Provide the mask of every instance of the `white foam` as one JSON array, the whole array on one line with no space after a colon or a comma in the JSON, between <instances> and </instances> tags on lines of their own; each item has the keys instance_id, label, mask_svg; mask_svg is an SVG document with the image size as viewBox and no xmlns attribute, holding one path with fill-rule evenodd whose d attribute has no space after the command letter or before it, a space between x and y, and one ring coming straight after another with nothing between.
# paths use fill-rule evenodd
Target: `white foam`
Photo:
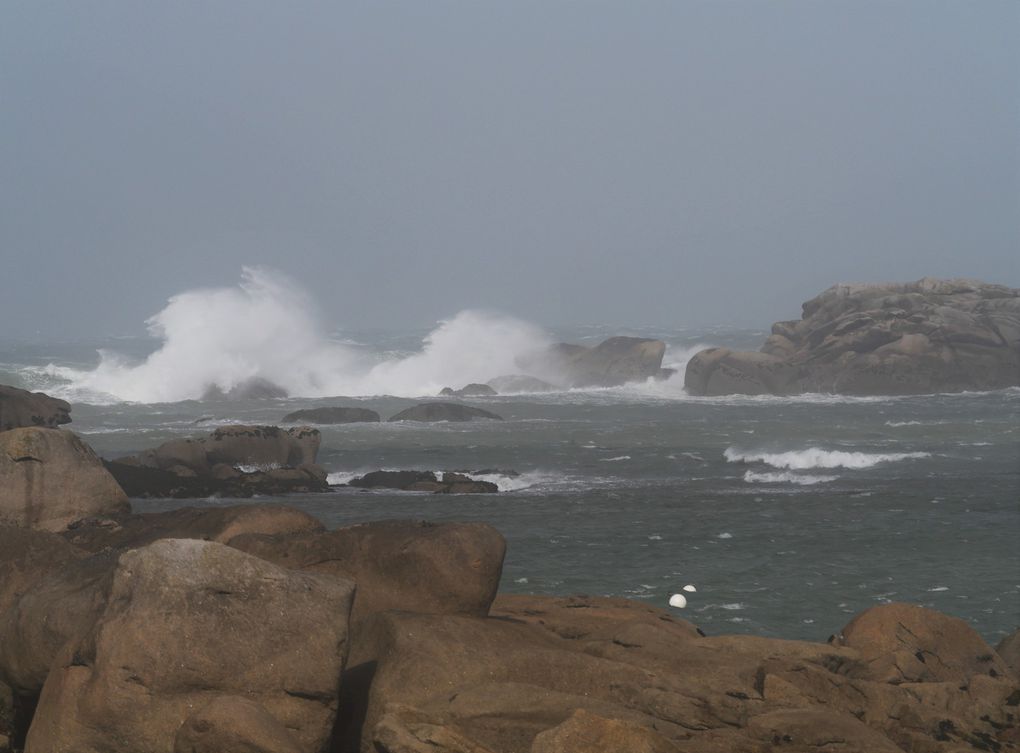
<instances>
[{"instance_id":1,"label":"white foam","mask_svg":"<svg viewBox=\"0 0 1020 753\"><path fill-rule=\"evenodd\" d=\"M623 456L618 456L610 458L604 458L599 461L601 462L616 462L630 460L632 456L626 455L621 455Z\"/></svg>"},{"instance_id":2,"label":"white foam","mask_svg":"<svg viewBox=\"0 0 1020 753\"><path fill-rule=\"evenodd\" d=\"M516 356L547 346L551 340L538 328L509 316L477 311L463 311L436 327L424 340L420 352L404 357L391 357L376 363L363 352L330 339L320 323L312 301L299 286L274 269L245 267L238 287L192 290L171 298L165 308L147 321L150 334L163 340L160 348L137 364L116 353L101 350L99 365L91 371L50 365L48 376L66 382L51 392L91 398L93 402L120 401L151 403L199 399L213 386L225 392L257 377L282 387L289 395L308 397L385 394L414 397L435 394L443 387L485 381L500 374L517 372Z\"/></svg>"},{"instance_id":3,"label":"white foam","mask_svg":"<svg viewBox=\"0 0 1020 753\"><path fill-rule=\"evenodd\" d=\"M836 468L859 469L867 468L883 463L930 457L930 453L924 452L894 453L877 453L833 451L812 447L806 449L775 453L756 451L744 451L731 446L723 453L727 461L748 463L759 462L781 469L804 470L819 468Z\"/></svg>"},{"instance_id":4,"label":"white foam","mask_svg":"<svg viewBox=\"0 0 1020 753\"><path fill-rule=\"evenodd\" d=\"M743 480L748 483L790 483L800 485L813 485L821 483L827 483L836 480L840 477L833 475L818 475L800 474L788 472L767 472L759 473L749 470L743 475Z\"/></svg>"}]
</instances>

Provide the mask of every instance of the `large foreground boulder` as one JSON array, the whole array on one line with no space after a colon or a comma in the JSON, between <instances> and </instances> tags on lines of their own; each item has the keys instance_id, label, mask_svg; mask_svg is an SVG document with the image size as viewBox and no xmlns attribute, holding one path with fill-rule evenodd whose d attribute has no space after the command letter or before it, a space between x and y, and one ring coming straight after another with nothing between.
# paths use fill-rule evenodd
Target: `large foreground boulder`
<instances>
[{"instance_id":1,"label":"large foreground boulder","mask_svg":"<svg viewBox=\"0 0 1020 753\"><path fill-rule=\"evenodd\" d=\"M379 521L324 532L271 536L253 534L234 537L229 544L248 553L285 567L347 578L359 584L351 619L358 621L375 612L392 609L431 613L485 615L497 592L505 551L505 539L493 528L485 524L438 524L415 521Z\"/></svg>"},{"instance_id":2,"label":"large foreground boulder","mask_svg":"<svg viewBox=\"0 0 1020 753\"><path fill-rule=\"evenodd\" d=\"M430 402L411 407L400 412L388 419L390 422L405 421L438 422L442 421L457 422L465 422L483 419L502 420L499 415L482 409L457 403L435 402Z\"/></svg>"},{"instance_id":3,"label":"large foreground boulder","mask_svg":"<svg viewBox=\"0 0 1020 753\"><path fill-rule=\"evenodd\" d=\"M684 383L691 395L758 394L786 395L807 392L822 392L861 395L911 394L999 389L1020 384L1020 290L971 280L944 280L925 278L916 282L872 285L836 285L804 304L801 321L777 322L760 352L739 352L720 347L699 352L688 363Z\"/></svg>"},{"instance_id":4,"label":"large foreground boulder","mask_svg":"<svg viewBox=\"0 0 1020 753\"><path fill-rule=\"evenodd\" d=\"M0 432L23 427L44 427L53 428L70 422L70 405L66 401L48 396L41 392L34 393L6 385L0 385Z\"/></svg>"},{"instance_id":5,"label":"large foreground boulder","mask_svg":"<svg viewBox=\"0 0 1020 753\"><path fill-rule=\"evenodd\" d=\"M0 433L0 524L14 525L42 530L60 531L76 520L89 516L122 513L130 510L127 496L91 448L70 431L39 428L19 428Z\"/></svg>"},{"instance_id":6,"label":"large foreground boulder","mask_svg":"<svg viewBox=\"0 0 1020 753\"><path fill-rule=\"evenodd\" d=\"M183 725L196 726L195 713L213 715L223 696L241 697L260 708L294 740L300 751L320 751L330 738L337 707L338 683L347 649L347 622L355 587L342 579L283 569L218 543L169 539L121 555L113 576L109 602L90 632L62 648L48 676L28 736L26 753L171 753ZM256 708L248 718L257 718L262 711Z\"/></svg>"},{"instance_id":7,"label":"large foreground boulder","mask_svg":"<svg viewBox=\"0 0 1020 753\"><path fill-rule=\"evenodd\" d=\"M283 417L282 422L287 423L318 424L325 425L367 422L380 422L380 414L370 409L355 407L322 407L318 408L300 410L290 413Z\"/></svg>"},{"instance_id":8,"label":"large foreground boulder","mask_svg":"<svg viewBox=\"0 0 1020 753\"><path fill-rule=\"evenodd\" d=\"M673 370L661 368L666 345L663 341L645 338L625 337L612 337L592 348L574 344L558 343L544 350L519 357L517 365L530 374L534 374L550 382L571 387L610 387L653 378L666 378L672 374Z\"/></svg>"}]
</instances>

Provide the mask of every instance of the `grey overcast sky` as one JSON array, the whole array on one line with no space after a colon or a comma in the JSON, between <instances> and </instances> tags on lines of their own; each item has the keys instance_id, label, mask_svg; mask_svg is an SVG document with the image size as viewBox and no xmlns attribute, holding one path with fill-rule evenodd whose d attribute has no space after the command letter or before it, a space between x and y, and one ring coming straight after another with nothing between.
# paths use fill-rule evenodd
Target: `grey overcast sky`
<instances>
[{"instance_id":1,"label":"grey overcast sky","mask_svg":"<svg viewBox=\"0 0 1020 753\"><path fill-rule=\"evenodd\" d=\"M62 2L7 0L0 9L0 245L5 273L0 315L7 336L133 333L174 294L193 287L236 284L242 264L267 264L286 271L315 295L329 324L357 327L424 326L469 306L499 309L542 324L767 324L798 315L800 302L835 282L967 275L1020 287L1020 3L1013 0L714 0L657 2L429 0L350 2Z\"/></svg>"}]
</instances>

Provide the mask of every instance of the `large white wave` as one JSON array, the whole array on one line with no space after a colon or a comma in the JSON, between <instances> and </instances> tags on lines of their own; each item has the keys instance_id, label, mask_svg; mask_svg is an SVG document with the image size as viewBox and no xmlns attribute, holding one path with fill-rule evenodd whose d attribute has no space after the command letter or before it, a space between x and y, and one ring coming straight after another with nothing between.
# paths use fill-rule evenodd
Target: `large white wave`
<instances>
[{"instance_id":1,"label":"large white wave","mask_svg":"<svg viewBox=\"0 0 1020 753\"><path fill-rule=\"evenodd\" d=\"M778 469L797 470L842 468L853 469L864 469L883 463L930 457L928 452L889 453L874 453L825 450L817 447L777 453L741 450L734 447L728 447L723 454L727 461L749 463L760 462Z\"/></svg>"},{"instance_id":2,"label":"large white wave","mask_svg":"<svg viewBox=\"0 0 1020 753\"><path fill-rule=\"evenodd\" d=\"M228 392L254 379L267 381L284 389L290 396L379 395L418 396L433 395L446 386L457 387L517 371L513 360L519 355L548 345L551 341L540 329L514 318L488 312L464 311L442 323L424 339L422 350L414 355L377 362L369 355L327 338L311 299L299 286L277 271L260 267L245 267L239 286L189 291L172 297L165 308L147 321L149 332L163 342L159 348L138 364L115 353L101 350L101 362L93 371L51 366L48 373L69 383L63 392L76 397L150 403L198 399L212 390Z\"/></svg>"}]
</instances>

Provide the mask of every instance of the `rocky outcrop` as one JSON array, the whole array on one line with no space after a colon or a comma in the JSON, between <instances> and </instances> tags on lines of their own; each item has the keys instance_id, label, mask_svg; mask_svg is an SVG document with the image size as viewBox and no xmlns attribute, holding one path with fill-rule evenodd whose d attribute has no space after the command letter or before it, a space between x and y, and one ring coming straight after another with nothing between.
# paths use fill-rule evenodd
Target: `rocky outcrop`
<instances>
[{"instance_id":1,"label":"rocky outcrop","mask_svg":"<svg viewBox=\"0 0 1020 753\"><path fill-rule=\"evenodd\" d=\"M926 278L914 283L870 285L836 285L804 304L801 321L777 322L760 352L755 353L716 348L699 352L688 363L685 379L686 390L693 395L831 393L858 395L888 395L999 389L1020 384L1020 290L971 280L942 280Z\"/></svg>"},{"instance_id":2,"label":"rocky outcrop","mask_svg":"<svg viewBox=\"0 0 1020 753\"><path fill-rule=\"evenodd\" d=\"M91 631L64 646L50 670L28 736L26 753L130 753L171 750L183 725L195 728L193 716L226 696L245 698L279 723L273 730L287 729L301 750L318 751L329 741L337 708L338 682L346 653L348 616L355 588L341 579L284 569L221 544L201 541L168 539L121 555L113 576L109 602ZM248 717L259 717L257 707Z\"/></svg>"},{"instance_id":3,"label":"rocky outcrop","mask_svg":"<svg viewBox=\"0 0 1020 753\"><path fill-rule=\"evenodd\" d=\"M281 419L285 423L295 423L328 425L367 422L380 422L380 415L376 412L366 408L350 407L323 407L295 411L288 414Z\"/></svg>"},{"instance_id":4,"label":"rocky outcrop","mask_svg":"<svg viewBox=\"0 0 1020 753\"><path fill-rule=\"evenodd\" d=\"M130 497L193 498L210 496L239 497L328 491L327 473L315 461L321 440L319 430L304 426L284 430L274 426L231 425L218 428L208 437L173 440L141 454L106 462L106 466Z\"/></svg>"},{"instance_id":5,"label":"rocky outcrop","mask_svg":"<svg viewBox=\"0 0 1020 753\"><path fill-rule=\"evenodd\" d=\"M650 378L666 378L673 374L673 370L661 368L666 344L660 340L630 337L613 337L592 348L578 345L563 343L556 344L542 351L519 357L517 365L530 374L534 374L555 383L571 387L610 387L636 381L645 381Z\"/></svg>"},{"instance_id":6,"label":"rocky outcrop","mask_svg":"<svg viewBox=\"0 0 1020 753\"><path fill-rule=\"evenodd\" d=\"M22 427L42 427L53 428L70 422L70 405L66 401L48 396L41 392L34 393L6 385L0 385L0 432Z\"/></svg>"},{"instance_id":7,"label":"rocky outcrop","mask_svg":"<svg viewBox=\"0 0 1020 753\"><path fill-rule=\"evenodd\" d=\"M693 626L662 611L623 599L504 597L497 600L489 618L380 612L354 630L340 723L340 750L389 753L429 750L548 753L561 750L639 750L694 753L767 753L771 750L948 753L967 749L1006 750L1020 732L1016 711L1020 688L1013 678L991 675L986 662L970 663L969 655L976 646L982 655L995 653L973 633L948 627L945 616L922 609L943 643L937 646L920 634L918 644L937 649L928 662L946 661L953 668L953 680L868 679L870 670L900 650L881 635L859 629L871 619L861 614L856 627L846 626L855 647L742 636L703 637Z\"/></svg>"},{"instance_id":8,"label":"rocky outcrop","mask_svg":"<svg viewBox=\"0 0 1020 753\"><path fill-rule=\"evenodd\" d=\"M359 621L376 612L391 609L431 613L486 615L498 588L506 545L502 536L490 526L483 524L437 524L409 521L380 521L325 532L275 536L255 535L237 536L230 541L231 545L256 556L286 567L349 579L359 584L351 620Z\"/></svg>"},{"instance_id":9,"label":"rocky outcrop","mask_svg":"<svg viewBox=\"0 0 1020 753\"><path fill-rule=\"evenodd\" d=\"M555 391L561 388L549 382L527 375L515 374L517 375L505 375L489 380L486 384L499 394L526 393L538 393Z\"/></svg>"},{"instance_id":10,"label":"rocky outcrop","mask_svg":"<svg viewBox=\"0 0 1020 753\"><path fill-rule=\"evenodd\" d=\"M371 472L348 482L348 486L367 489L380 488L433 493L495 493L500 490L495 483L476 480L464 474L453 472L445 472L439 477L431 471L380 471Z\"/></svg>"},{"instance_id":11,"label":"rocky outcrop","mask_svg":"<svg viewBox=\"0 0 1020 753\"><path fill-rule=\"evenodd\" d=\"M468 396L493 396L498 394L495 389L487 384L471 383L462 388L455 390L449 387L443 388L439 394L443 396L470 397Z\"/></svg>"},{"instance_id":12,"label":"rocky outcrop","mask_svg":"<svg viewBox=\"0 0 1020 753\"><path fill-rule=\"evenodd\" d=\"M0 524L14 525L42 530L59 531L74 521L84 517L127 512L130 508L126 495L89 446L69 431L38 428L19 428L0 433Z\"/></svg>"},{"instance_id":13,"label":"rocky outcrop","mask_svg":"<svg viewBox=\"0 0 1020 753\"><path fill-rule=\"evenodd\" d=\"M491 526L390 521L327 531L301 512L265 505L89 519L61 534L0 526L0 707L0 729L20 749L28 732L27 753L210 753L227 750L254 753L556 753L621 750L654 753L892 753L1007 752L1020 741L1020 683L1009 663L960 620L912 605L888 604L862 612L826 643L739 636L709 636L663 609L614 597L505 595L495 599L506 542ZM1014 640L999 645L1009 655Z\"/></svg>"},{"instance_id":14,"label":"rocky outcrop","mask_svg":"<svg viewBox=\"0 0 1020 753\"><path fill-rule=\"evenodd\" d=\"M442 421L457 422L463 422L483 419L502 420L502 418L494 413L478 408L457 403L431 402L411 407L402 411L388 419L390 422L405 421L438 422Z\"/></svg>"}]
</instances>

